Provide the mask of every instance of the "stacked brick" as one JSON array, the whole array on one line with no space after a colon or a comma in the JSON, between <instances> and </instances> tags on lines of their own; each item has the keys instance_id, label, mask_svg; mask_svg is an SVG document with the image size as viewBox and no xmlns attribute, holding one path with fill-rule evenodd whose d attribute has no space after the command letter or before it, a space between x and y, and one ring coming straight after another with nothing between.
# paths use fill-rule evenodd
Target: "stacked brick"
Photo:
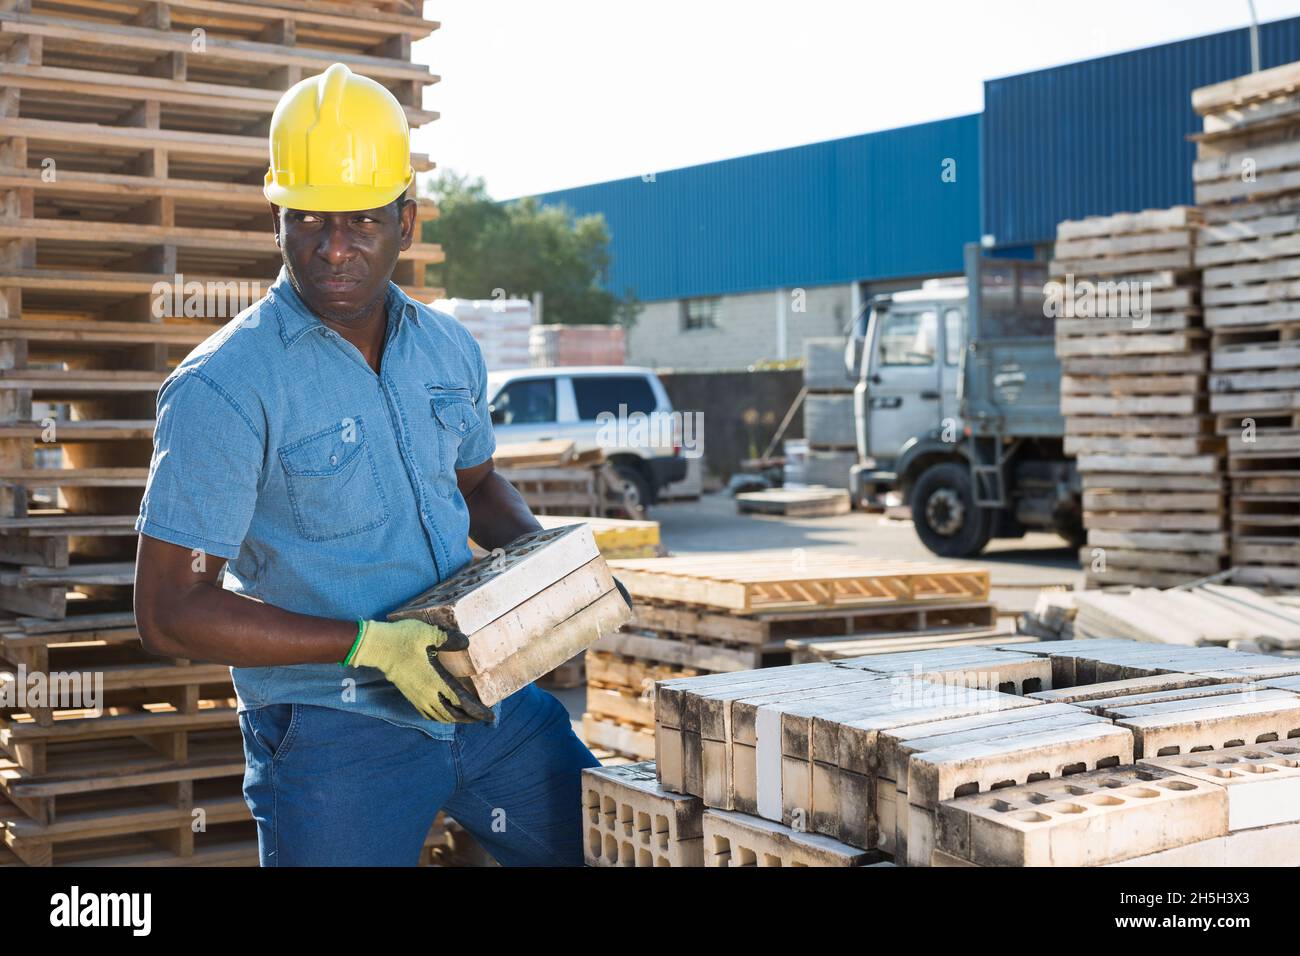
<instances>
[{"instance_id":1,"label":"stacked brick","mask_svg":"<svg viewBox=\"0 0 1300 956\"><path fill-rule=\"evenodd\" d=\"M103 683L97 713L84 694L52 700L6 694L0 713L0 791L6 799L2 839L12 859L31 866L79 862L198 864L256 863L256 834L240 794L243 754L227 667L143 655L132 615L134 522L150 459L156 389L182 356L264 292L280 265L262 192L270 115L284 89L340 60L390 88L415 127L436 118L421 106L422 91L435 77L410 59L410 45L436 28L412 2L123 0L11 0L0 14L0 417L0 689L30 688L32 675L56 672ZM422 301L440 294L425 284L426 265L442 259L438 247L417 242L398 264L394 280ZM432 168L426 156L415 156L416 170ZM422 220L436 212L422 200Z\"/></svg>"},{"instance_id":2,"label":"stacked brick","mask_svg":"<svg viewBox=\"0 0 1300 956\"><path fill-rule=\"evenodd\" d=\"M1287 588L1300 587L1300 90L1300 65L1295 63L1195 90L1191 101L1203 120L1193 171L1196 199L1204 221L1200 230L1195 263L1202 269L1205 324L1211 335L1211 405L1220 433L1227 436L1232 509L1232 556L1238 582Z\"/></svg>"},{"instance_id":3,"label":"stacked brick","mask_svg":"<svg viewBox=\"0 0 1300 956\"><path fill-rule=\"evenodd\" d=\"M594 865L855 866L885 864L923 866L1300 865L1300 778L1293 766L1300 734L1300 662L1218 648L1180 648L1112 638L983 648L954 648L669 680L657 685L655 782L644 765L633 787L605 774L599 789L589 777L584 787L589 862ZM659 847L639 854L638 841ZM683 845L670 862L674 839ZM702 836L702 860L693 853Z\"/></svg>"},{"instance_id":4,"label":"stacked brick","mask_svg":"<svg viewBox=\"0 0 1300 956\"><path fill-rule=\"evenodd\" d=\"M989 601L988 571L971 567L868 560L796 551L773 554L736 554L611 561L611 568L635 599L634 619L618 633L604 636L587 652L588 695L582 730L588 743L639 760L654 756L654 686L661 681L700 674L714 674L785 665L804 653L832 655L839 644L852 643L856 649L876 639L934 640L937 632L951 639L987 632L997 613Z\"/></svg>"},{"instance_id":5,"label":"stacked brick","mask_svg":"<svg viewBox=\"0 0 1300 956\"><path fill-rule=\"evenodd\" d=\"M1195 209L1177 207L1059 223L1048 300L1056 315L1057 352L1062 364L1061 405L1066 428L1065 452L1076 458L1083 485L1083 507L1087 541L1080 554L1089 585L1173 586L1222 571L1228 551L1224 441L1215 436L1208 395L1208 341L1202 325L1198 273L1193 266L1193 248L1199 216Z\"/></svg>"}]
</instances>

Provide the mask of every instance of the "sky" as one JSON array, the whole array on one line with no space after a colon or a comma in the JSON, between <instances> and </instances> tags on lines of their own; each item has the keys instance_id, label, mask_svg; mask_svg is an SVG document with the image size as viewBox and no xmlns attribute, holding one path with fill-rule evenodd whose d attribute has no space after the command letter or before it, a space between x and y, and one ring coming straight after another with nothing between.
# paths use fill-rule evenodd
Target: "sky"
<instances>
[{"instance_id":1,"label":"sky","mask_svg":"<svg viewBox=\"0 0 1300 956\"><path fill-rule=\"evenodd\" d=\"M1248 0L745 0L427 0L424 14L442 26L413 47L413 57L442 78L425 91L424 106L442 115L413 134L413 150L429 154L439 167L484 178L493 198L506 199L981 111L984 80L1248 25ZM1254 0L1260 22L1300 15L1300 0Z\"/></svg>"}]
</instances>

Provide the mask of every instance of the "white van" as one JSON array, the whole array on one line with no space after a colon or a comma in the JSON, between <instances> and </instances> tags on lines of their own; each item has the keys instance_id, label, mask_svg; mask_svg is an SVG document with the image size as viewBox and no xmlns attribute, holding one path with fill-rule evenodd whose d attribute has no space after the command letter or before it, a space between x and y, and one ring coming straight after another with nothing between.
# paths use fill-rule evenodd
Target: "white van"
<instances>
[{"instance_id":1,"label":"white van","mask_svg":"<svg viewBox=\"0 0 1300 956\"><path fill-rule=\"evenodd\" d=\"M667 423L674 409L662 384L650 369L627 366L576 366L516 369L488 373L488 396L494 430L499 443L560 439L574 441L579 452L599 447L644 505L656 502L660 488L686 477L686 462L681 453L680 434L666 428L640 429L646 440L639 440L636 429L617 430L618 416L642 416Z\"/></svg>"}]
</instances>

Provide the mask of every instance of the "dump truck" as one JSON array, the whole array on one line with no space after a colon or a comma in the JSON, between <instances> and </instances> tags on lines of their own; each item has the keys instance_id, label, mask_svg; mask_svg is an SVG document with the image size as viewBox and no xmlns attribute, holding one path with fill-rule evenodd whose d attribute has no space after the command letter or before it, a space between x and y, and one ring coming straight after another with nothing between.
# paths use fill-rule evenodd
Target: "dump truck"
<instances>
[{"instance_id":1,"label":"dump truck","mask_svg":"<svg viewBox=\"0 0 1300 956\"><path fill-rule=\"evenodd\" d=\"M966 246L964 277L926 281L919 289L872 296L849 330L845 349L846 373L856 381L854 407L858 461L850 476L856 500L867 500L896 489L910 509L918 536L930 551L947 558L978 555L991 538L1021 537L1029 530L1055 531L1077 548L1083 541L1080 481L1074 461L1064 454L1064 421L1060 409L1060 366L1055 353L1054 321L1045 308L1046 263L989 257L976 243Z\"/></svg>"}]
</instances>

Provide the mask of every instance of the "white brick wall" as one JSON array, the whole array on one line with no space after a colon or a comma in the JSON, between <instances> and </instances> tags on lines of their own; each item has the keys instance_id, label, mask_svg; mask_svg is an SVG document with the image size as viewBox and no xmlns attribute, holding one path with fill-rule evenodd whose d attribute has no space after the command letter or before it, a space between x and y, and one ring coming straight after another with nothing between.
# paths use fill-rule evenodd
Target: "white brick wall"
<instances>
[{"instance_id":1,"label":"white brick wall","mask_svg":"<svg viewBox=\"0 0 1300 956\"><path fill-rule=\"evenodd\" d=\"M647 303L627 339L627 360L629 364L678 369L705 368L725 369L744 368L756 361L780 359L778 336L778 298L775 290L720 297L716 328L682 331L680 300ZM784 290L786 313L786 358L802 358L804 338L839 337L849 319L851 294L849 285L805 288L804 312L794 312L791 290Z\"/></svg>"}]
</instances>

